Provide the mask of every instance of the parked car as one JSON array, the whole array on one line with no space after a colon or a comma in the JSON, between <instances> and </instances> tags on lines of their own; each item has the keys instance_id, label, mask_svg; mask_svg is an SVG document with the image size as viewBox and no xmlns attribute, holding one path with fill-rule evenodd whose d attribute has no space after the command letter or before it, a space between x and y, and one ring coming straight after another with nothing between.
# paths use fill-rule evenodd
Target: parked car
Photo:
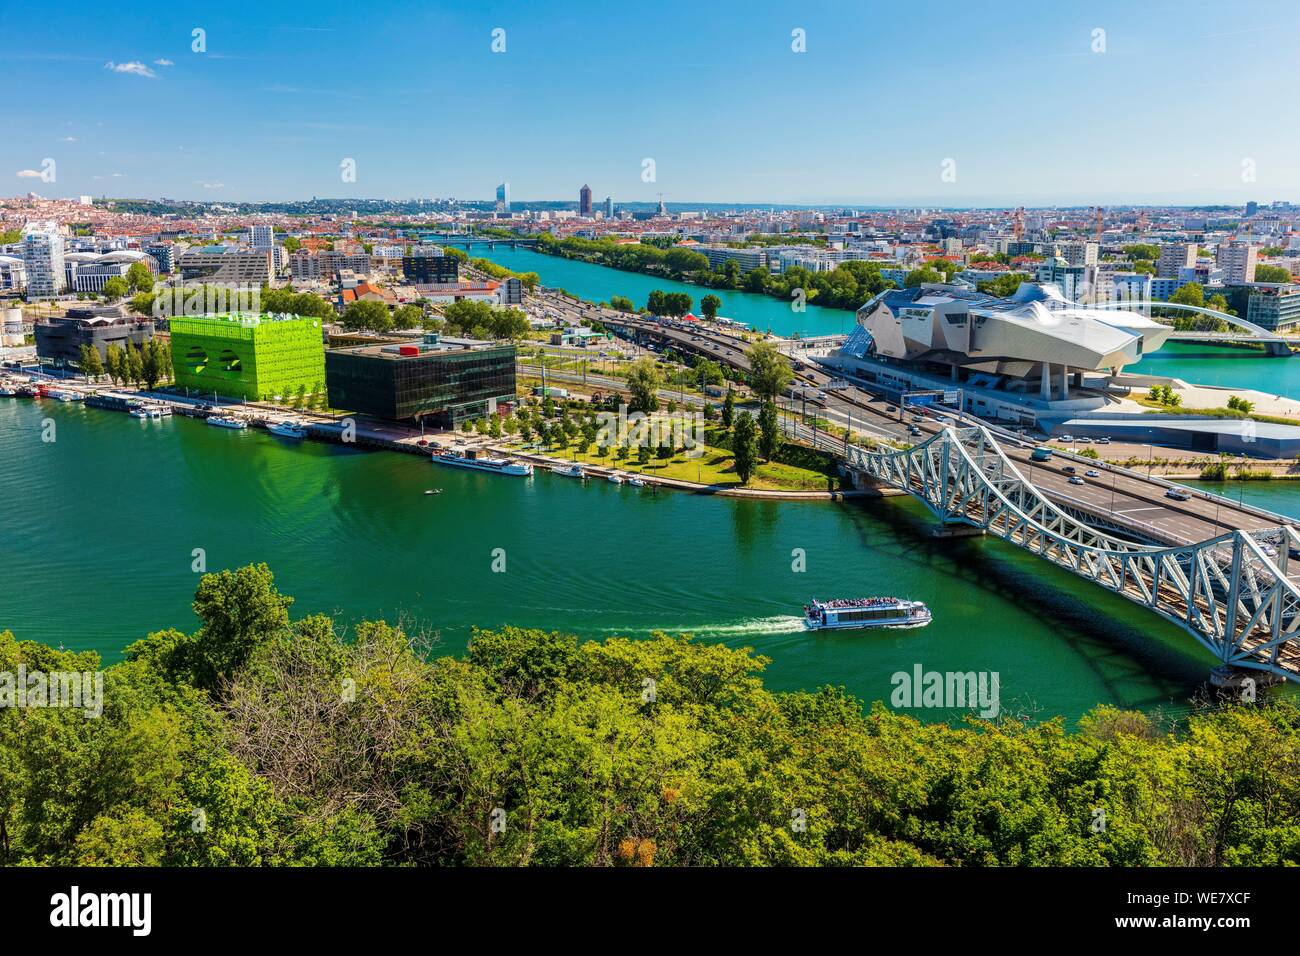
<instances>
[{"instance_id":1,"label":"parked car","mask_svg":"<svg viewBox=\"0 0 1300 956\"><path fill-rule=\"evenodd\" d=\"M1059 437L1059 441L1063 443L1071 443L1075 441L1074 436L1067 434Z\"/></svg>"}]
</instances>

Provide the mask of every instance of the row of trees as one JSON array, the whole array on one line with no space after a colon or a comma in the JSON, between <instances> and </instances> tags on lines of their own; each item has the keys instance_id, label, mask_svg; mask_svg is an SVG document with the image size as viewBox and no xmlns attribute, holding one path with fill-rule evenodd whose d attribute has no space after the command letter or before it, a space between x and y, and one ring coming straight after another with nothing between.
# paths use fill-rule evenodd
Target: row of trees
<instances>
[{"instance_id":1,"label":"row of trees","mask_svg":"<svg viewBox=\"0 0 1300 956\"><path fill-rule=\"evenodd\" d=\"M86 344L80 347L79 364L83 374L96 382L106 374L114 384L129 384L153 389L160 383L172 380L172 367L170 345L152 338L142 349L131 343L124 349L116 344L108 344L103 360L95 347Z\"/></svg>"},{"instance_id":2,"label":"row of trees","mask_svg":"<svg viewBox=\"0 0 1300 956\"><path fill-rule=\"evenodd\" d=\"M596 263L624 270L662 276L718 289L730 289L770 295L789 301L801 291L805 301L836 308L856 309L873 296L896 285L882 277L878 263L863 261L846 262L827 272L813 272L794 266L777 275L764 267L743 272L736 260L729 260L714 268L703 254L679 247L660 248L648 243L622 244L609 240L592 240L573 237L560 240L542 233L538 247L540 252ZM935 260L927 264L928 274L939 276L925 281L938 281L960 268L946 260ZM612 307L632 312L630 300L618 296L620 303L611 302ZM660 312L648 306L654 314L683 315L690 307L679 312Z\"/></svg>"},{"instance_id":3,"label":"row of trees","mask_svg":"<svg viewBox=\"0 0 1300 956\"><path fill-rule=\"evenodd\" d=\"M203 576L193 599L197 630L159 629L128 647L123 660L104 669L103 714L96 720L68 707L0 707L0 865L335 866L754 866L758 865L1139 866L1294 865L1300 863L1300 708L1289 702L1203 707L1175 734L1142 714L1098 706L1070 733L1060 719L1036 723L1010 716L958 726L921 722L880 702L868 707L836 687L776 693L763 685L766 657L681 636L578 641L573 635L507 627L474 632L463 655L434 657L422 635L382 621L363 622L345 632L327 615L290 616L293 600L279 592L269 569L262 564ZM0 632L0 672L96 671L103 667L95 653L60 650Z\"/></svg>"}]
</instances>

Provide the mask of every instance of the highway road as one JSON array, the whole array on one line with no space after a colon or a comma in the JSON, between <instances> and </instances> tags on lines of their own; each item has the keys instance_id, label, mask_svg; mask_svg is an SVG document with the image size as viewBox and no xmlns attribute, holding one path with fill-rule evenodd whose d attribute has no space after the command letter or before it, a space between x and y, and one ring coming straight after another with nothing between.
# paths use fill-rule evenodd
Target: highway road
<instances>
[{"instance_id":1,"label":"highway road","mask_svg":"<svg viewBox=\"0 0 1300 956\"><path fill-rule=\"evenodd\" d=\"M1014 462L1022 475L1058 504L1128 525L1153 539L1173 544L1198 542L1237 528L1246 530L1276 527L1280 521L1221 497L1193 491L1191 500L1180 502L1166 497L1168 484L1099 462L1068 459L1058 454L1045 463L1031 461L1032 441L1000 440L1004 453ZM822 417L842 426L852 420L853 429L916 444L951 422L926 415L917 424L923 435L910 438L894 404L857 387L838 390L825 390L833 376L810 362L798 362L795 371L801 386L827 392L824 401L811 395L808 403ZM596 320L641 331L684 350L700 354L748 371L747 344L737 336L709 327L678 327L627 314L581 306L574 311L583 321ZM1071 466L1084 483L1071 484ZM1096 478L1085 475L1088 469L1098 472ZM795 409L800 410L802 395Z\"/></svg>"}]
</instances>

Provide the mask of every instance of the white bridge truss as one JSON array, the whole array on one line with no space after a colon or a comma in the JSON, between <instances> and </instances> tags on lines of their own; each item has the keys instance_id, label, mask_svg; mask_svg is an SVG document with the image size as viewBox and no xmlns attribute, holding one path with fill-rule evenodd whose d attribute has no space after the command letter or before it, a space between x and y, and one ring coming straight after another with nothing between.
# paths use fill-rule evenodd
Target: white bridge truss
<instances>
[{"instance_id":1,"label":"white bridge truss","mask_svg":"<svg viewBox=\"0 0 1300 956\"><path fill-rule=\"evenodd\" d=\"M1290 526L1248 531L1235 530L1199 543L1171 547L1136 543L1091 527L1059 509L1026 479L984 427L946 428L908 450L848 448L847 463L882 483L905 490L920 499L943 523L975 526L1152 610L1189 632L1225 665L1264 671L1300 682L1300 588L1286 576L1289 549L1300 548L1300 536Z\"/></svg>"}]
</instances>

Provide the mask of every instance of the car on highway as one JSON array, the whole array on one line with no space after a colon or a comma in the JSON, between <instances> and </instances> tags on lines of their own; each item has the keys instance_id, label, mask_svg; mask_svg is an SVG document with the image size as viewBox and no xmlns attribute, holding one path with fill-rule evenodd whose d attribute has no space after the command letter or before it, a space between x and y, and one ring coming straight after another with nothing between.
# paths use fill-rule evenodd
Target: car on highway
<instances>
[{"instance_id":1,"label":"car on highway","mask_svg":"<svg viewBox=\"0 0 1300 956\"><path fill-rule=\"evenodd\" d=\"M1091 469L1085 472L1086 477L1093 478L1101 477L1098 471Z\"/></svg>"},{"instance_id":2,"label":"car on highway","mask_svg":"<svg viewBox=\"0 0 1300 956\"><path fill-rule=\"evenodd\" d=\"M1165 497L1181 502L1190 500L1191 496L1188 492L1178 488L1169 488L1165 493Z\"/></svg>"},{"instance_id":3,"label":"car on highway","mask_svg":"<svg viewBox=\"0 0 1300 956\"><path fill-rule=\"evenodd\" d=\"M917 413L919 414L913 414L911 420L916 423L920 423L925 421L924 415Z\"/></svg>"},{"instance_id":4,"label":"car on highway","mask_svg":"<svg viewBox=\"0 0 1300 956\"><path fill-rule=\"evenodd\" d=\"M1076 475L1074 475L1069 478L1069 483L1073 485L1084 485L1085 481L1083 477Z\"/></svg>"},{"instance_id":5,"label":"car on highway","mask_svg":"<svg viewBox=\"0 0 1300 956\"><path fill-rule=\"evenodd\" d=\"M824 400L828 397L826 391L817 391L817 398Z\"/></svg>"},{"instance_id":6,"label":"car on highway","mask_svg":"<svg viewBox=\"0 0 1300 956\"><path fill-rule=\"evenodd\" d=\"M1064 474L1070 475L1074 475L1077 470L1075 467L1076 466L1068 465L1064 466L1062 470Z\"/></svg>"},{"instance_id":7,"label":"car on highway","mask_svg":"<svg viewBox=\"0 0 1300 956\"><path fill-rule=\"evenodd\" d=\"M1103 436L1095 439L1095 443L1099 445L1109 445L1111 442L1111 438Z\"/></svg>"},{"instance_id":8,"label":"car on highway","mask_svg":"<svg viewBox=\"0 0 1300 956\"><path fill-rule=\"evenodd\" d=\"M918 437L922 435L922 430L914 426L910 426L908 430L908 434L913 437Z\"/></svg>"}]
</instances>

